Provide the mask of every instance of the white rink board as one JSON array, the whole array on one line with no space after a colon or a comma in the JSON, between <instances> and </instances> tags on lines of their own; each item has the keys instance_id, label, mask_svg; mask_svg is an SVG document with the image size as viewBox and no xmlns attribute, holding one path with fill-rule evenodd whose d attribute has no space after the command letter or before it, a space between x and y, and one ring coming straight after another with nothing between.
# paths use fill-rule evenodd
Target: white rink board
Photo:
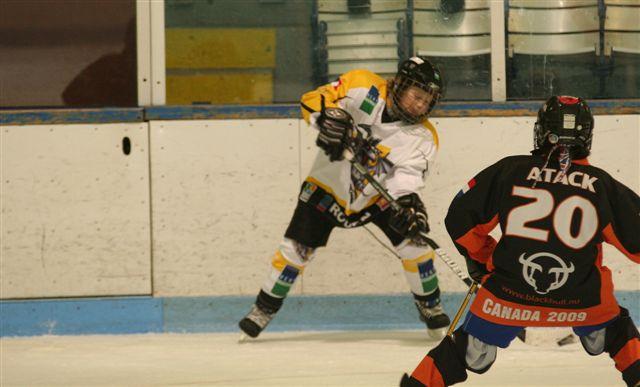
<instances>
[{"instance_id":1,"label":"white rink board","mask_svg":"<svg viewBox=\"0 0 640 387\"><path fill-rule=\"evenodd\" d=\"M139 123L125 124L4 126L1 130L2 154L1 183L2 215L0 277L2 298L41 298L48 297L150 294L151 287L148 150L147 124ZM127 157L122 150L122 140L126 135L131 139L131 152Z\"/></svg>"},{"instance_id":2,"label":"white rink board","mask_svg":"<svg viewBox=\"0 0 640 387\"><path fill-rule=\"evenodd\" d=\"M153 221L154 290L155 296L255 294L266 275L269 258L275 251L293 210L299 183L298 119L278 120L167 121L151 122Z\"/></svg>"},{"instance_id":3,"label":"white rink board","mask_svg":"<svg viewBox=\"0 0 640 387\"><path fill-rule=\"evenodd\" d=\"M316 153L315 132L299 119L263 120L158 121L136 124L6 126L2 128L2 174L1 289L3 299L112 295L152 294L159 296L188 296L255 295L267 274L270 259L282 237L294 209L299 187ZM432 120L440 133L441 151L422 192L429 214L433 237L463 266L441 224L452 197L472 175L505 155L527 153L531 147L533 117L477 118L441 118ZM362 228L350 230L335 229L326 248L320 250L291 294L371 294L409 292L399 262ZM640 116L598 116L596 122L592 164L605 169L636 192L640 192ZM605 244L605 264L612 269L617 290L639 290L640 268ZM437 259L443 291L464 291L464 285ZM120 143L125 135L132 139L132 154L125 157ZM149 204L149 169L151 173L151 216ZM154 243L150 251L150 226Z\"/></svg>"},{"instance_id":4,"label":"white rink board","mask_svg":"<svg viewBox=\"0 0 640 387\"><path fill-rule=\"evenodd\" d=\"M248 121L220 121L152 122L154 250L155 295L166 296L207 295L255 295L266 276L270 258L282 237L293 211L301 180L306 176L316 151L314 131L301 120L252 120ZM423 195L429 214L433 237L463 266L463 259L458 256L444 229L443 220L450 201L464 183L483 168L505 156L528 153L532 147L533 117L477 118L441 118L432 120L440 133L441 151L428 179ZM361 228L353 230L335 229L326 248L320 249L291 294L358 294L408 292L400 263ZM604 169L636 192L640 192L640 116L602 116L597 118L591 163ZM605 246L605 264L612 269L617 290L638 290L640 268L614 249ZM446 266L436 259L442 287L445 291L463 291L465 286ZM294 133L299 123L299 142ZM158 150L169 143L172 149Z\"/></svg>"}]
</instances>

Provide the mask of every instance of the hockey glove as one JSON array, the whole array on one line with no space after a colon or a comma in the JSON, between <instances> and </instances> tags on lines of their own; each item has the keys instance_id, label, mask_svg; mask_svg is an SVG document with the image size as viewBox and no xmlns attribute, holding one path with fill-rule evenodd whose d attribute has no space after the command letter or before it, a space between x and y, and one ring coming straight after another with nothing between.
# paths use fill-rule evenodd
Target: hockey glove
<instances>
[{"instance_id":1,"label":"hockey glove","mask_svg":"<svg viewBox=\"0 0 640 387\"><path fill-rule=\"evenodd\" d=\"M420 198L417 194L414 193L397 198L397 202L401 208L399 211L393 211L389 220L389 226L395 231L418 244L423 245L427 244L424 238L430 230L427 220L427 215L426 210Z\"/></svg>"},{"instance_id":2,"label":"hockey glove","mask_svg":"<svg viewBox=\"0 0 640 387\"><path fill-rule=\"evenodd\" d=\"M338 161L344 159L343 153L349 145L349 138L354 127L354 123L353 119L348 112L340 108L330 107L322 110L320 115L316 122L319 129L319 133L316 142L317 146L321 148L329 157L330 161Z\"/></svg>"}]
</instances>

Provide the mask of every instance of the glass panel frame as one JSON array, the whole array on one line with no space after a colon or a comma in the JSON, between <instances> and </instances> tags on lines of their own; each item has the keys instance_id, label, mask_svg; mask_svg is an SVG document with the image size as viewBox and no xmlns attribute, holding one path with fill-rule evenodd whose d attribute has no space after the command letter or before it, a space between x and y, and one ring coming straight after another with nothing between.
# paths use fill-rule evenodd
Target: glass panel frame
<instances>
[{"instance_id":1,"label":"glass panel frame","mask_svg":"<svg viewBox=\"0 0 640 387\"><path fill-rule=\"evenodd\" d=\"M491 47L490 52L490 100L496 102L516 100L543 99L548 94L561 93L561 90L545 88L539 95L521 98L513 95L513 85L507 73L510 69L511 63L507 32L509 1L513 1L517 5L520 0L486 0L490 8L490 17L491 21L490 36ZM630 54L620 50L614 53L614 57L607 56L607 47L593 48L598 56L597 72L608 71L605 75L608 79L616 75L620 78L622 72L631 77L631 87L639 82L640 74L631 74L635 58L629 58ZM150 42L163 42L152 50L154 57L151 66L153 74L158 67L163 69L157 73L154 87L160 87L164 82L166 86L166 78L163 78L164 64L160 62L164 56L164 17L157 20L152 28ZM592 92L586 92L583 96L590 99L611 98L639 98L636 94L624 92L618 96L615 91L608 91L602 92L602 86L600 89ZM606 3L612 3L606 6L629 6L632 0L596 0L599 8L604 9ZM440 0L412 0L408 4L436 3ZM589 6L594 0L577 0L581 7ZM159 8L165 9L165 0L151 1ZM153 98L153 104L164 104L163 98ZM543 11L544 7L533 4L530 8ZM334 16L332 20L344 20L340 15ZM353 55L364 55L361 50L356 50ZM412 44L405 48L405 53L413 49ZM575 94L584 94L577 90L571 91ZM613 42L615 37L614 30L611 34ZM347 53L341 52L334 55L347 55ZM151 0L138 0L138 2L148 2ZM600 34L605 30L601 25ZM562 3L567 0L556 0ZM564 67L568 64L558 64ZM160 90L155 95L161 95Z\"/></svg>"}]
</instances>

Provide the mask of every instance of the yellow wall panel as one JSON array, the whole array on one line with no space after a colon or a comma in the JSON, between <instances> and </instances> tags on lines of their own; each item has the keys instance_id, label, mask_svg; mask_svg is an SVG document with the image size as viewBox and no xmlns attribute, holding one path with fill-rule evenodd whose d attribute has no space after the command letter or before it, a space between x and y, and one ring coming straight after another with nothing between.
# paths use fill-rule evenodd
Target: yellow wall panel
<instances>
[{"instance_id":1,"label":"yellow wall panel","mask_svg":"<svg viewBox=\"0 0 640 387\"><path fill-rule=\"evenodd\" d=\"M174 105L192 104L194 102L207 102L213 104L238 104L269 103L273 102L273 75L269 72L261 73L252 71L244 73L226 73L191 75L173 75L167 74L167 104Z\"/></svg>"},{"instance_id":2,"label":"yellow wall panel","mask_svg":"<svg viewBox=\"0 0 640 387\"><path fill-rule=\"evenodd\" d=\"M206 28L187 29L179 28L168 28L166 32L166 68L211 68L215 69L230 68L275 68L275 61L276 30L267 28L244 28L240 29Z\"/></svg>"}]
</instances>

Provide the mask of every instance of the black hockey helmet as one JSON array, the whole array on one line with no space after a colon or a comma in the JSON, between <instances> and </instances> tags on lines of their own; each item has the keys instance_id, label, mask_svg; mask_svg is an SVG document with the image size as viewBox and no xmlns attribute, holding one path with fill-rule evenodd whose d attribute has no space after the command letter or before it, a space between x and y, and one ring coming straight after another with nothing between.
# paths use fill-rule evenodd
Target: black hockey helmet
<instances>
[{"instance_id":1,"label":"black hockey helmet","mask_svg":"<svg viewBox=\"0 0 640 387\"><path fill-rule=\"evenodd\" d=\"M534 128L534 152L538 150L545 150L556 145L569 147L575 158L584 158L590 153L594 124L594 118L588 105L582 98L570 96L551 96L539 110Z\"/></svg>"},{"instance_id":2,"label":"black hockey helmet","mask_svg":"<svg viewBox=\"0 0 640 387\"><path fill-rule=\"evenodd\" d=\"M391 102L390 109L391 115L409 123L414 123L419 122L425 119L442 96L444 91L444 87L440 70L435 66L425 57L419 56L415 56L400 63L398 71L391 84L390 91ZM411 114L401 107L399 101L405 91L411 86L415 86L427 92L432 98L427 109L424 113L417 115Z\"/></svg>"}]
</instances>

